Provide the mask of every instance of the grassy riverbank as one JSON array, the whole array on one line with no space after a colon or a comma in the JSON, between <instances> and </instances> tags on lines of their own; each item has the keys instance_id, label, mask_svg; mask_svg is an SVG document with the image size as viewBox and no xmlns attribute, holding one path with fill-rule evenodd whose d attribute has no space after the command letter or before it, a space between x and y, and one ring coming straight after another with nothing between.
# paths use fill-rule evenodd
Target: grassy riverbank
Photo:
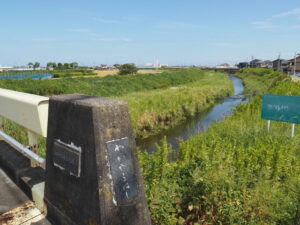
<instances>
[{"instance_id":1,"label":"grassy riverbank","mask_svg":"<svg viewBox=\"0 0 300 225\"><path fill-rule=\"evenodd\" d=\"M117 75L104 77L84 78L47 79L43 80L26 79L18 80L13 79L5 80L0 80L0 88L12 89L12 90L46 96L77 93L99 96L109 97L116 96L120 96L131 93L136 92L160 89L176 86L183 85L194 82L202 78L206 72L198 69L187 69L185 70L181 70L174 72L167 71L159 74L152 74L126 75Z\"/></svg>"},{"instance_id":2,"label":"grassy riverbank","mask_svg":"<svg viewBox=\"0 0 300 225\"><path fill-rule=\"evenodd\" d=\"M286 123L272 122L270 134L266 129L266 121L261 120L261 93L265 92L272 93L294 95L300 95L300 84L291 82L289 78L281 75L271 70L247 70L240 74L246 85L248 93L257 94L248 104L239 106L235 111L233 116L228 116L223 122L211 126L206 133L200 134L182 143L178 155L178 161L169 163L167 157L171 150L165 142L158 152L152 155L145 153L141 154L141 159L149 205L151 212L153 224L300 224L300 218L300 130L296 125L296 138L290 138L291 125Z\"/></svg>"},{"instance_id":3,"label":"grassy riverbank","mask_svg":"<svg viewBox=\"0 0 300 225\"><path fill-rule=\"evenodd\" d=\"M130 108L134 130L138 137L146 137L157 133L167 129L206 109L210 106L214 104L216 100L229 95L233 92L233 87L231 82L227 75L221 73L217 73L195 69L186 69L173 72L168 71L158 74L146 74L131 76L114 76L99 78L88 78L49 80L35 80L31 79L17 80L6 80L0 81L0 87L41 95L80 93L99 96L107 96L128 101ZM11 123L5 121L5 130L23 143L27 144L27 136L24 130ZM42 138L40 144L43 155L45 152L45 142Z\"/></svg>"},{"instance_id":4,"label":"grassy riverbank","mask_svg":"<svg viewBox=\"0 0 300 225\"><path fill-rule=\"evenodd\" d=\"M273 70L261 68L257 68L255 69L244 69L241 73L237 73L236 75L242 78L245 85L245 93L246 95L251 97L252 96L258 95L260 93L270 90L278 80L283 79L283 75L281 75L277 72Z\"/></svg>"},{"instance_id":5,"label":"grassy riverbank","mask_svg":"<svg viewBox=\"0 0 300 225\"><path fill-rule=\"evenodd\" d=\"M229 78L223 74L217 73L205 72L200 79L192 83L189 83L185 85L175 86L165 89L155 90L144 92L139 92L119 97L129 103L133 125L137 137L142 138L156 134L164 130L166 130L194 116L198 113L205 111L208 108L215 104L215 102L233 93L233 87Z\"/></svg>"}]
</instances>

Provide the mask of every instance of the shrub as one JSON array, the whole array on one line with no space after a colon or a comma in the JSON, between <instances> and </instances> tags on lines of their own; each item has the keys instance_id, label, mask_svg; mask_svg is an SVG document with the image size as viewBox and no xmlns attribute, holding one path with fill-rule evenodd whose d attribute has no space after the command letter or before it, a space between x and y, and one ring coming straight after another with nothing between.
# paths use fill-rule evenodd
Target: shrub
<instances>
[{"instance_id":1,"label":"shrub","mask_svg":"<svg viewBox=\"0 0 300 225\"><path fill-rule=\"evenodd\" d=\"M120 66L119 69L119 74L122 75L132 75L137 73L138 69L135 65L136 64L124 64Z\"/></svg>"}]
</instances>

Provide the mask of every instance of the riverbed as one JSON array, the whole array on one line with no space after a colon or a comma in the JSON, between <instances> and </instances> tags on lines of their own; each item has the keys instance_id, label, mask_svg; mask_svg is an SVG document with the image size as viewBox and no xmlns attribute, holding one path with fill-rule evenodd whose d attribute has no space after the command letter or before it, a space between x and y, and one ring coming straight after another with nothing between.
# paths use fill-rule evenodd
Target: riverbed
<instances>
[{"instance_id":1,"label":"riverbed","mask_svg":"<svg viewBox=\"0 0 300 225\"><path fill-rule=\"evenodd\" d=\"M160 134L141 140L137 140L137 146L142 150L147 150L148 152L152 152L156 150L156 145L165 137L167 138L167 142L171 145L174 150L178 150L180 142L188 139L188 138L197 134L200 132L205 132L211 124L221 121L224 117L231 114L233 109L238 105L242 103L243 104L249 101L243 96L244 88L242 81L239 77L234 76L230 76L231 81L233 82L234 88L234 95L226 98L219 102L209 109L173 128Z\"/></svg>"}]
</instances>

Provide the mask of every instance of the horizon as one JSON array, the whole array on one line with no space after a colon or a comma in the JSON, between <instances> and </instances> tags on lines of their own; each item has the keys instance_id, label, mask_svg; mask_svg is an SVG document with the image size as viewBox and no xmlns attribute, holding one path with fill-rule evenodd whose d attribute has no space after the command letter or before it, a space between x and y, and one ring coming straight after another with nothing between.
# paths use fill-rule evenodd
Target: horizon
<instances>
[{"instance_id":1,"label":"horizon","mask_svg":"<svg viewBox=\"0 0 300 225\"><path fill-rule=\"evenodd\" d=\"M0 26L5 29L0 30L0 66L21 66L33 61L37 61L44 65L48 62L70 62L75 61L84 66L95 66L101 64L112 64L134 63L139 66L158 61L163 64L176 65L203 65L211 66L226 63L233 65L243 61L250 61L251 58L265 60L276 60L280 54L282 59L292 59L299 49L298 40L300 33L300 8L295 0L288 0L283 4L276 4L272 1L251 1L251 4L246 4L237 0L223 1L200 2L193 0L186 2L169 0L162 2L156 0L149 2L142 2L135 0L124 2L118 1L104 2L79 0L75 1L49 1L41 3L36 0L30 0L23 2L14 0L2 3L3 10L0 16Z\"/></svg>"}]
</instances>

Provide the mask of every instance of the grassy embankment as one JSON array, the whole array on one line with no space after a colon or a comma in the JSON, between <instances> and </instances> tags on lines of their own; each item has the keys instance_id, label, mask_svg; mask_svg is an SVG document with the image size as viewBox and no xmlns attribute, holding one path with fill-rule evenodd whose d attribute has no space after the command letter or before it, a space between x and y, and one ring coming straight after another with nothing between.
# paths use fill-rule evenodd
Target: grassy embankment
<instances>
[{"instance_id":1,"label":"grassy embankment","mask_svg":"<svg viewBox=\"0 0 300 225\"><path fill-rule=\"evenodd\" d=\"M87 76L98 75L93 70L86 68L77 68L75 69L65 69L45 70L39 70L19 71L4 71L0 72L0 76L5 76L22 75L26 75L45 74L51 74L56 78L76 77Z\"/></svg>"},{"instance_id":2,"label":"grassy embankment","mask_svg":"<svg viewBox=\"0 0 300 225\"><path fill-rule=\"evenodd\" d=\"M96 76L105 77L103 76L116 75L119 73L119 70L94 70L93 72L97 74ZM152 70L138 70L137 74L147 74L160 73L163 71L160 69L154 69Z\"/></svg>"},{"instance_id":3,"label":"grassy embankment","mask_svg":"<svg viewBox=\"0 0 300 225\"><path fill-rule=\"evenodd\" d=\"M232 84L228 77L223 74L209 72L205 72L200 79L192 83L188 83L184 85L170 87L166 89L155 90L135 93L119 97L128 102L131 110L131 114L136 135L140 138L159 133L163 130L166 130L205 110L215 104L216 101L233 93Z\"/></svg>"},{"instance_id":4,"label":"grassy embankment","mask_svg":"<svg viewBox=\"0 0 300 225\"><path fill-rule=\"evenodd\" d=\"M93 76L98 75L91 69L82 68L84 69L77 68L79 69L58 70L49 71L49 73L53 74L54 78L61 78L76 77Z\"/></svg>"},{"instance_id":5,"label":"grassy embankment","mask_svg":"<svg viewBox=\"0 0 300 225\"><path fill-rule=\"evenodd\" d=\"M172 72L164 72L160 74L147 74L131 76L111 76L100 78L85 78L50 80L35 80L31 79L17 80L4 80L0 81L0 87L30 93L41 95L80 93L98 96L106 96L125 100L129 102L134 129L138 137L145 137L169 128L205 109L215 103L216 100L229 95L234 91L230 79L224 74L204 71L195 69ZM6 122L5 126L8 133L15 137L23 143L27 143L27 138L24 130L20 129L14 124ZM45 139L41 139L40 144L42 150L42 154L44 154Z\"/></svg>"},{"instance_id":6,"label":"grassy embankment","mask_svg":"<svg viewBox=\"0 0 300 225\"><path fill-rule=\"evenodd\" d=\"M291 139L291 124L272 121L270 134L266 130L267 122L260 119L261 109L261 93L266 92L271 93L293 95L300 95L300 83L294 83L287 77L271 70L254 69L245 71L238 76L243 77L248 95L257 94L248 104L240 106L234 111L234 115L228 117L222 122L211 126L207 132L198 135L181 144L178 156L178 161L169 163L167 157L172 149L164 142L157 153L150 155L144 153L140 155L146 187L146 191L152 218L154 224L273 224L300 224L300 129L296 126L296 137Z\"/></svg>"},{"instance_id":7,"label":"grassy embankment","mask_svg":"<svg viewBox=\"0 0 300 225\"><path fill-rule=\"evenodd\" d=\"M39 70L19 71L2 71L0 72L0 76L5 76L22 75L26 75L45 74L51 74L56 78L62 78L83 77L102 77L110 75L117 75L119 71L120 70L93 70L88 68L82 67L83 68L68 69L64 69L44 70ZM139 69L138 74L147 74L160 73L163 71L158 69L156 70L140 70Z\"/></svg>"}]
</instances>

